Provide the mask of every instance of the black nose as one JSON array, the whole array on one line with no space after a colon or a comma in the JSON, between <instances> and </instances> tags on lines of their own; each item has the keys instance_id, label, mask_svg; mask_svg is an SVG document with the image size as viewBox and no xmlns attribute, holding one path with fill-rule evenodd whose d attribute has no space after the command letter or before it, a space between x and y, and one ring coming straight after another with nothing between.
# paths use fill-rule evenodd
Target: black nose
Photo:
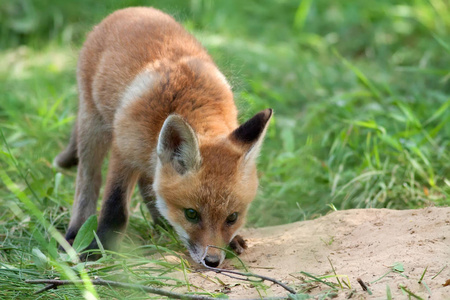
<instances>
[{"instance_id":1,"label":"black nose","mask_svg":"<svg viewBox=\"0 0 450 300\"><path fill-rule=\"evenodd\" d=\"M220 260L221 259L217 256L213 256L207 255L204 260L206 265L210 267L215 267L219 266Z\"/></svg>"}]
</instances>

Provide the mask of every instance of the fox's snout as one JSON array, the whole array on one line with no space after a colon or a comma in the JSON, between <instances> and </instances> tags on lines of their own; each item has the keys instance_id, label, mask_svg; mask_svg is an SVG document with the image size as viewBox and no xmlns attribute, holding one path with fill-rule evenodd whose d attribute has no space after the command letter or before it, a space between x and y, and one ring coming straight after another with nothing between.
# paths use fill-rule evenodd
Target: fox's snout
<instances>
[{"instance_id":1,"label":"fox's snout","mask_svg":"<svg viewBox=\"0 0 450 300\"><path fill-rule=\"evenodd\" d=\"M191 256L195 262L206 266L215 268L219 266L223 262L225 258L225 252L219 248L223 248L222 245L218 246L212 245L208 245L204 247L194 244L190 242L187 246Z\"/></svg>"},{"instance_id":2,"label":"fox's snout","mask_svg":"<svg viewBox=\"0 0 450 300\"><path fill-rule=\"evenodd\" d=\"M206 255L204 259L204 262L207 266L211 267L215 267L214 268L218 266L221 262L221 260L219 256L215 255Z\"/></svg>"}]
</instances>

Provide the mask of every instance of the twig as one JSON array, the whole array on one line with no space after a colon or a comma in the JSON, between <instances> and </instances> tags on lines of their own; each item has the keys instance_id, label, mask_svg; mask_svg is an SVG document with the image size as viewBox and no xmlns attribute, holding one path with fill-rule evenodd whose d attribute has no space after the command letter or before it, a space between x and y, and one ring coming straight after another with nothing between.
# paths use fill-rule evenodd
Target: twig
<instances>
[{"instance_id":1,"label":"twig","mask_svg":"<svg viewBox=\"0 0 450 300\"><path fill-rule=\"evenodd\" d=\"M296 294L295 290L289 287L285 284L275 279L265 276L256 274L249 272L244 272L246 273L241 272L223 269L211 267L206 265L204 261L204 256L201 261L203 266L209 270L213 271L217 273L221 273L226 276L236 279L240 280L258 282L265 281L269 281L278 285L282 287L290 293L292 294ZM223 250L222 248L210 245L208 245L205 250L205 257L209 246L210 247L215 248ZM228 274L233 274L241 276L247 278L243 278L230 275ZM261 279L262 280L252 280L249 278L253 277Z\"/></svg>"},{"instance_id":2,"label":"twig","mask_svg":"<svg viewBox=\"0 0 450 300\"><path fill-rule=\"evenodd\" d=\"M196 295L182 294L171 292L164 290L141 285L105 280L99 278L91 280L93 285L96 285L112 287L118 287L128 289L143 291L150 293L169 297L171 299L178 299L201 300L215 300L218 298ZM48 285L33 294L38 294L51 289L55 289L59 286L68 285L74 285L84 283L83 279L74 281L66 280L44 279L40 279L38 280L26 280L25 283L34 284L46 284ZM271 297L267 298L247 299L245 300L281 300L288 299L288 297Z\"/></svg>"},{"instance_id":3,"label":"twig","mask_svg":"<svg viewBox=\"0 0 450 300\"><path fill-rule=\"evenodd\" d=\"M161 289L135 284L131 284L120 282L105 280L98 278L91 280L93 285L97 285L113 287L118 287L143 291L155 294L166 296L175 299L198 299L202 300L217 299L211 297L203 296L182 294L171 292ZM207 270L213 271L235 279L256 282L269 281L280 286L292 294L296 294L295 290L289 287L285 284L273 278L248 272L244 273L236 271L221 269L207 266L202 258L202 265L207 268ZM47 284L47 286L34 293L38 294L48 290L56 288L62 285L73 285L84 282L81 280L72 281L68 280L40 279L38 280L26 280L25 283L34 284ZM252 277L260 279L261 280L251 280ZM233 276L229 274L234 274L242 277ZM286 297L281 298L274 298L277 299L286 299ZM219 248L214 246L206 246L209 247Z\"/></svg>"},{"instance_id":4,"label":"twig","mask_svg":"<svg viewBox=\"0 0 450 300\"><path fill-rule=\"evenodd\" d=\"M361 286L363 290L368 292L369 295L372 295L372 292L371 291L367 286L362 280L361 278L357 278L357 281Z\"/></svg>"},{"instance_id":5,"label":"twig","mask_svg":"<svg viewBox=\"0 0 450 300\"><path fill-rule=\"evenodd\" d=\"M269 281L278 285L282 287L286 290L292 294L296 294L295 290L289 287L285 284L275 279L265 276L252 273L244 273L236 271L210 267L205 265L206 269L212 271L213 271L217 273L221 273L224 275L235 279L247 281L254 281L252 282L261 281ZM252 280L249 278L253 277L261 279L262 280ZM233 274L245 277L247 278L245 278L234 276L228 274Z\"/></svg>"},{"instance_id":6,"label":"twig","mask_svg":"<svg viewBox=\"0 0 450 300\"><path fill-rule=\"evenodd\" d=\"M117 287L136 290L144 291L150 293L169 297L175 299L181 299L204 300L212 300L217 298L204 296L194 295L181 294L147 286L135 284L131 284L120 282L105 280L98 278L91 280L93 285L107 286L112 287ZM40 279L38 280L26 280L25 283L34 284L48 284L46 287L36 292L36 293L40 293L53 288L64 285L75 285L83 282L83 280L78 280L74 281L68 280L41 279Z\"/></svg>"},{"instance_id":7,"label":"twig","mask_svg":"<svg viewBox=\"0 0 450 300\"><path fill-rule=\"evenodd\" d=\"M33 293L35 294L39 294L45 291L56 288L57 286L53 284L50 284L41 289Z\"/></svg>"},{"instance_id":8,"label":"twig","mask_svg":"<svg viewBox=\"0 0 450 300\"><path fill-rule=\"evenodd\" d=\"M296 294L298 293L280 281L276 280L276 279L261 275L250 273L244 273L235 271L216 268L210 267L205 265L205 266L208 270L213 271L217 273L220 273L231 278L248 281L258 282L266 280L274 283L277 284L292 294ZM249 278L253 277L261 279L262 280L253 280ZM229 274L233 274L241 276L246 277L246 278L239 277L231 275Z\"/></svg>"}]
</instances>

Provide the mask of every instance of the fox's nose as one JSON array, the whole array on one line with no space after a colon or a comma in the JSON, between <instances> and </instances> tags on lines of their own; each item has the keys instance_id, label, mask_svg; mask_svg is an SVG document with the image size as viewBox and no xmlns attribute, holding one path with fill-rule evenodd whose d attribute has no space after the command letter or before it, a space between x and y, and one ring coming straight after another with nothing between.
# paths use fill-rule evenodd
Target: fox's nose
<instances>
[{"instance_id":1,"label":"fox's nose","mask_svg":"<svg viewBox=\"0 0 450 300\"><path fill-rule=\"evenodd\" d=\"M219 266L220 262L220 260L219 256L213 255L206 255L205 259L204 260L206 265L210 267L215 267Z\"/></svg>"}]
</instances>

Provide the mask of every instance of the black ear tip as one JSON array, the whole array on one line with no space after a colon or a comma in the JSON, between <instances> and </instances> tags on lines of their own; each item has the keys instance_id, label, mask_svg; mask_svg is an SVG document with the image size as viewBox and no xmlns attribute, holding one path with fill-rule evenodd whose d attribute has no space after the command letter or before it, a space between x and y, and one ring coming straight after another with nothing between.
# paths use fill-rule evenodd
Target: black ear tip
<instances>
[{"instance_id":1,"label":"black ear tip","mask_svg":"<svg viewBox=\"0 0 450 300\"><path fill-rule=\"evenodd\" d=\"M233 138L238 141L246 144L250 144L256 142L264 131L265 128L273 113L273 110L269 108L262 111L258 113L253 117L236 129L232 134Z\"/></svg>"},{"instance_id":2,"label":"black ear tip","mask_svg":"<svg viewBox=\"0 0 450 300\"><path fill-rule=\"evenodd\" d=\"M264 110L259 112L255 117L258 116L261 120L264 124L265 123L270 119L273 114L273 109L269 108L268 108Z\"/></svg>"},{"instance_id":3,"label":"black ear tip","mask_svg":"<svg viewBox=\"0 0 450 300\"><path fill-rule=\"evenodd\" d=\"M262 111L265 115L268 120L273 114L273 110L272 108L268 108Z\"/></svg>"}]
</instances>

